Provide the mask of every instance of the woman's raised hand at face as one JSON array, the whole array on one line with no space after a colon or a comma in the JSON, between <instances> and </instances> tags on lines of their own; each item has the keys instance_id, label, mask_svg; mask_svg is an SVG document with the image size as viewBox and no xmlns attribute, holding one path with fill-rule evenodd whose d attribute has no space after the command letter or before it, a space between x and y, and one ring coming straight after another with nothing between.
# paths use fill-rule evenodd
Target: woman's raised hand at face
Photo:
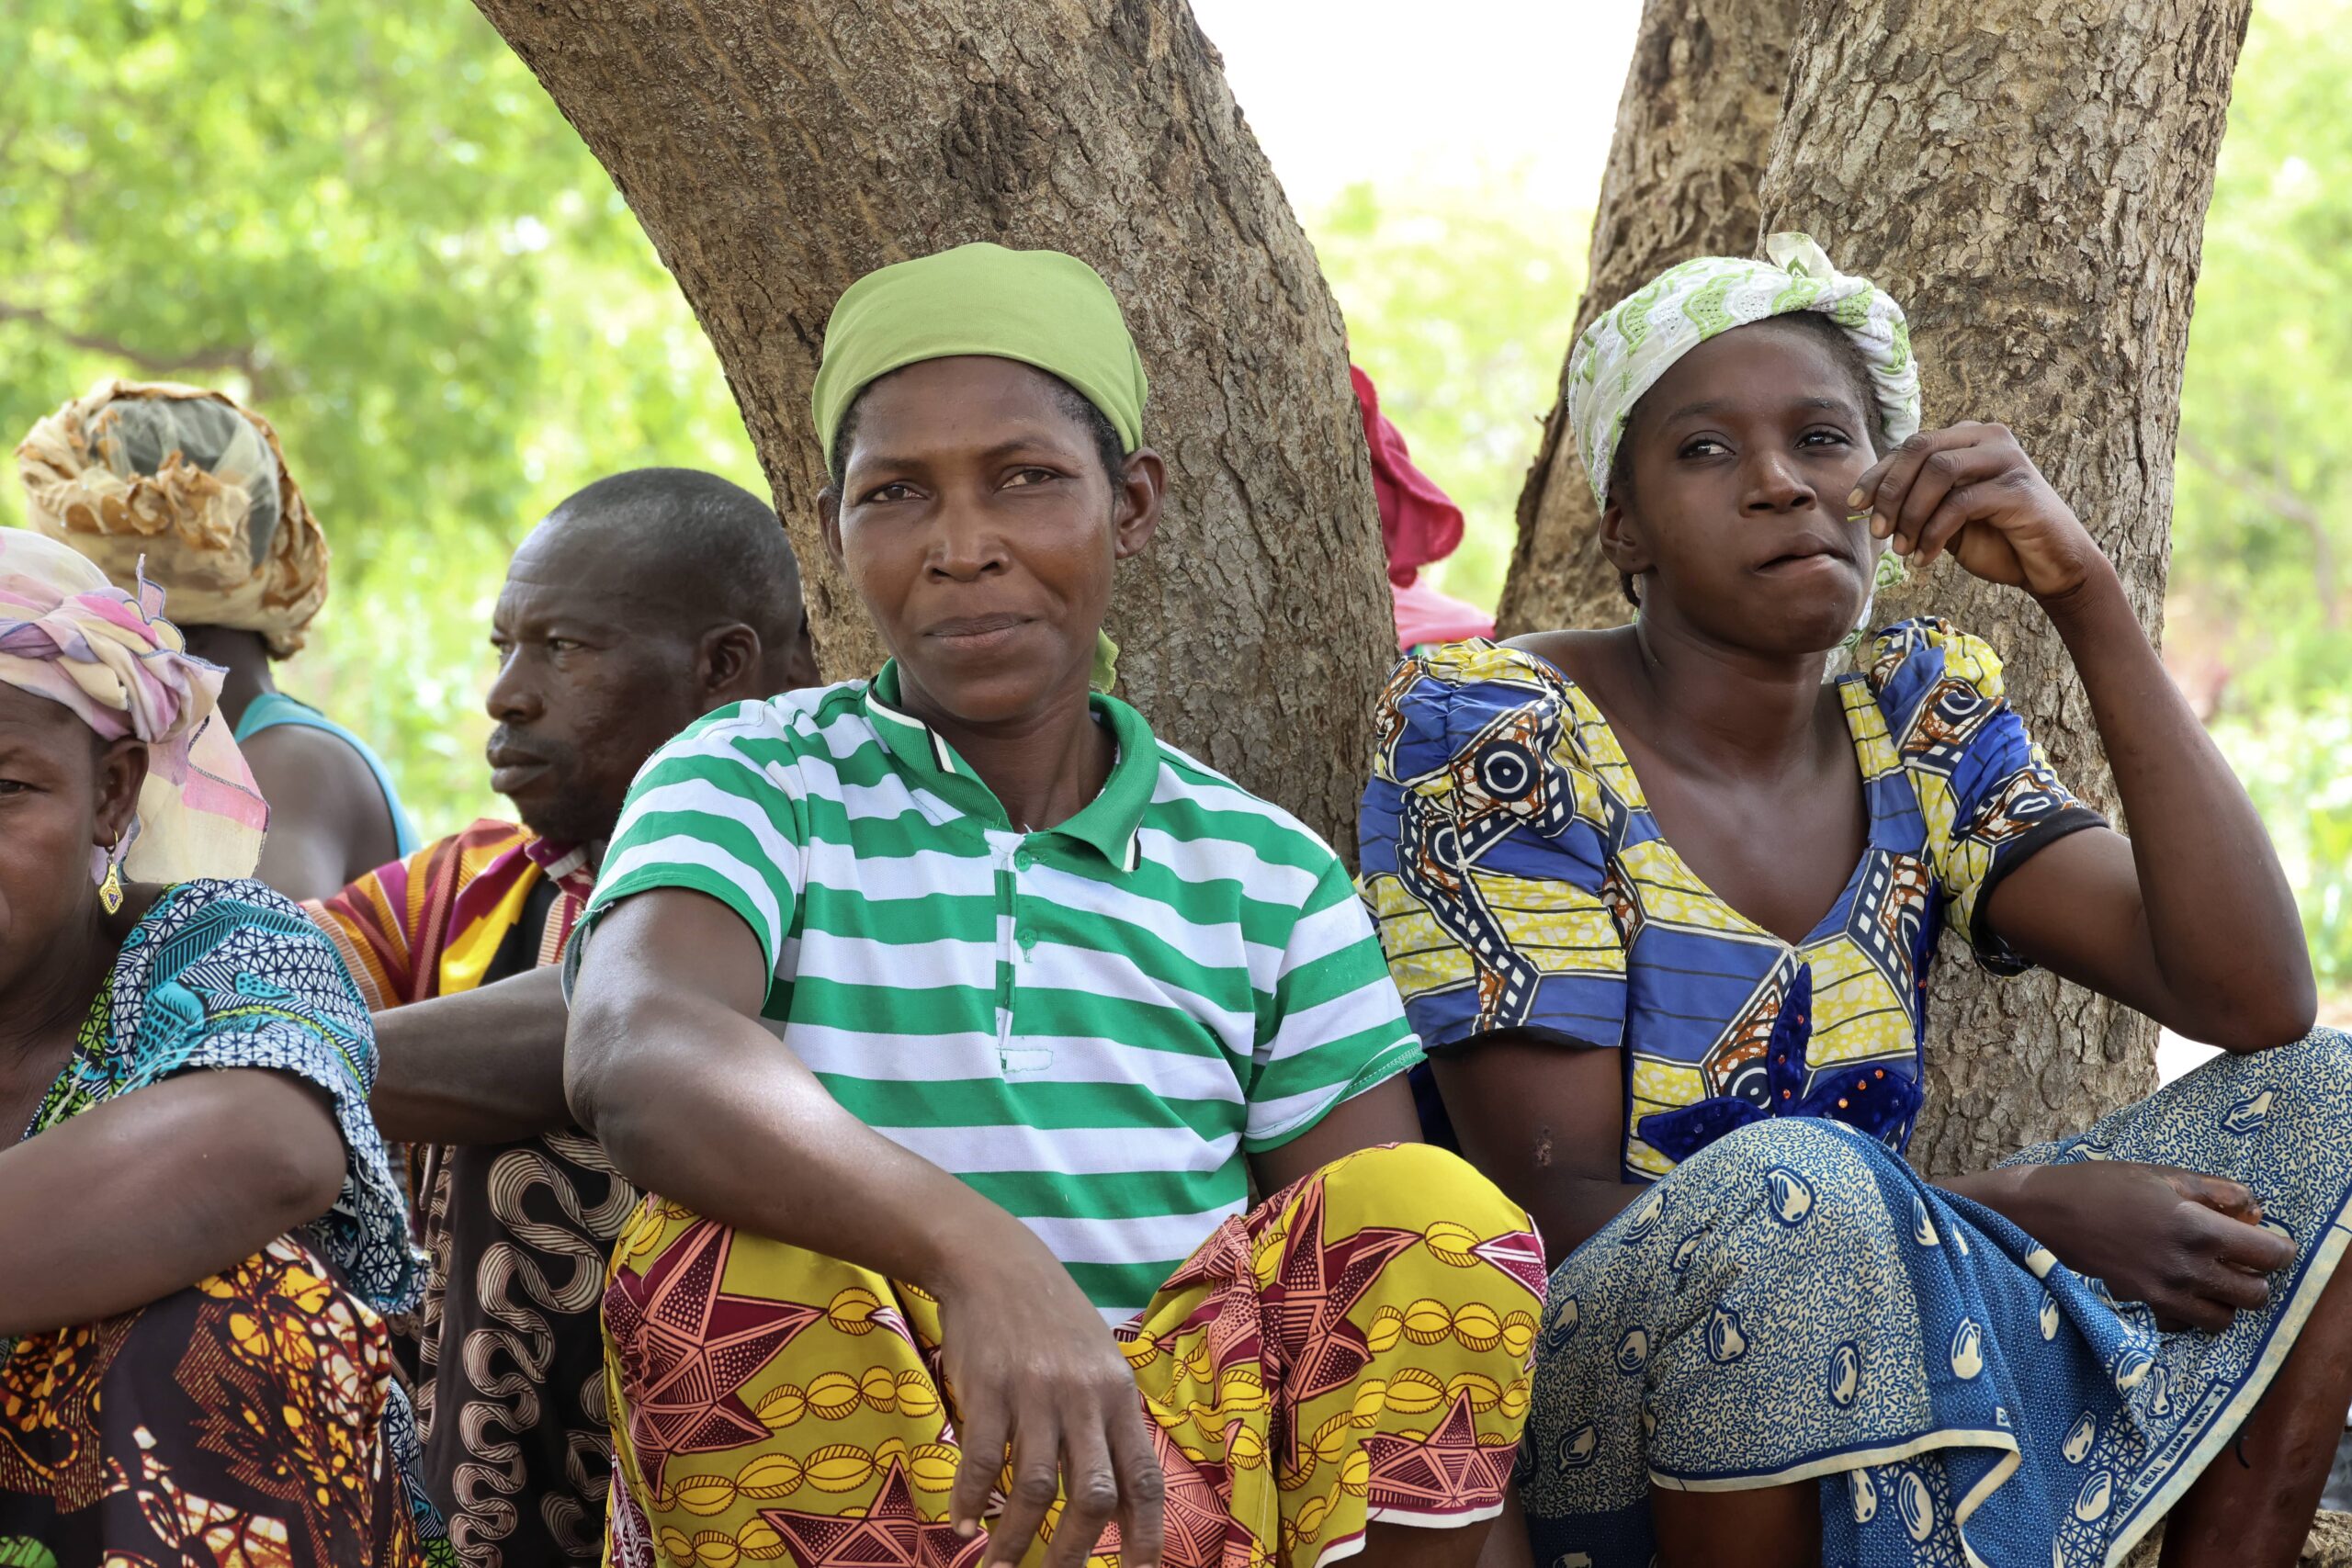
<instances>
[{"instance_id":1,"label":"woman's raised hand at face","mask_svg":"<svg viewBox=\"0 0 2352 1568\"><path fill-rule=\"evenodd\" d=\"M1871 532L1915 566L1925 566L1945 552L1977 578L2025 589L2044 602L2070 594L2108 563L2096 542L2004 425L1964 423L1917 434L1863 472L1848 500L1852 510L1870 513Z\"/></svg>"}]
</instances>

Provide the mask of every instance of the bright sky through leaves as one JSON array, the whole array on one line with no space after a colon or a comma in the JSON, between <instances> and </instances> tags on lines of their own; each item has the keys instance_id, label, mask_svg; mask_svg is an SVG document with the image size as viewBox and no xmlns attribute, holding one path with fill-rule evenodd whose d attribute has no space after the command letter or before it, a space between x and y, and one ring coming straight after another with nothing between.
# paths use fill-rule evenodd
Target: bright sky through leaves
<instances>
[{"instance_id":1,"label":"bright sky through leaves","mask_svg":"<svg viewBox=\"0 0 2352 1568\"><path fill-rule=\"evenodd\" d=\"M1417 0L1193 0L1193 15L1222 53L1233 91L1295 207L1312 214L1356 181L1482 186L1521 171L1520 200L1562 213L1589 209L1605 161L1640 9L1637 0L1475 0L1437 7Z\"/></svg>"}]
</instances>

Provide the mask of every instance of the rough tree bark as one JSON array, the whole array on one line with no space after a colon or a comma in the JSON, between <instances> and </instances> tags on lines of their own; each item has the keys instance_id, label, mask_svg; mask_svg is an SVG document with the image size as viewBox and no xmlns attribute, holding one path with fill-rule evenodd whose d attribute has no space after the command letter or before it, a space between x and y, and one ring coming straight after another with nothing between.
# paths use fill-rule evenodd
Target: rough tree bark
<instances>
[{"instance_id":1,"label":"rough tree bark","mask_svg":"<svg viewBox=\"0 0 2352 1568\"><path fill-rule=\"evenodd\" d=\"M806 411L825 322L839 291L873 266L972 240L1067 250L1098 267L1122 301L1153 382L1146 434L1169 464L1170 512L1154 549L1123 568L1109 626L1123 645L1123 684L1165 737L1293 809L1350 853L1374 694L1393 653L1377 522L1338 313L1309 247L1183 0L904 0L867 6L812 0L478 0L616 182L713 340L808 574L821 663L830 679L870 673L882 653L854 597L822 556L813 502L824 472Z\"/></svg>"},{"instance_id":2,"label":"rough tree bark","mask_svg":"<svg viewBox=\"0 0 2352 1568\"><path fill-rule=\"evenodd\" d=\"M1778 120L1786 77L1788 41L1795 31L1804 0L1646 0L1595 216L1585 291L1575 332L1664 267L1692 254L1748 254L1758 232L1758 186ZM1615 573L1600 557L1589 489L1572 441L1565 441L1564 396L1555 401L1518 505L1518 538L1497 616L1501 636L1555 626L1618 625L1631 614Z\"/></svg>"},{"instance_id":3,"label":"rough tree bark","mask_svg":"<svg viewBox=\"0 0 2352 1568\"><path fill-rule=\"evenodd\" d=\"M2152 636L2161 630L2179 389L2206 208L2249 0L1809 0L1789 68L1789 95L1760 193L1764 228L1810 231L1842 267L1870 276L1905 302L1924 371L1924 406L1931 425L1973 417L2007 423L2107 549ZM2045 976L1988 983L1948 939L1930 1005L1928 1110L1911 1155L1931 1175L1978 1168L2026 1143L2072 1129L2153 1089L2154 1027L2134 1012ZM2092 804L2112 812L2116 798L2086 697L2040 609L2020 593L1974 581L1947 560L1881 600L1881 616L1936 613L1990 640L2005 657L2009 694L2064 778Z\"/></svg>"}]
</instances>

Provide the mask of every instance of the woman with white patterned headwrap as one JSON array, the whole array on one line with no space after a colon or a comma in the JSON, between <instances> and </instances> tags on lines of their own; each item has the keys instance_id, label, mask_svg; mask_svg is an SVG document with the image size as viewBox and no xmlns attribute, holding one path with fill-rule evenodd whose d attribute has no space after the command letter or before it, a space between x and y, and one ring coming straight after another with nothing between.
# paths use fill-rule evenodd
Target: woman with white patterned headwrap
<instances>
[{"instance_id":1,"label":"woman with white patterned headwrap","mask_svg":"<svg viewBox=\"0 0 2352 1568\"><path fill-rule=\"evenodd\" d=\"M1407 660L1385 692L1362 826L1363 887L1464 1150L1538 1219L1555 1267L1521 1479L1538 1562L2110 1564L2168 1515L2167 1564L2293 1562L2352 1393L2352 1298L2333 1283L2352 1190L2352 1041L2321 1029L2295 907L2256 812L2159 665L2109 560L2005 428L1980 423L1920 434L1917 372L1900 306L1787 233L1760 260L1707 257L1678 265L1593 321L1571 358L1567 416L1602 510L1600 540L1638 608L1631 626L1456 644ZM1900 1158L1921 1104L1927 974L1944 927L1996 975L2043 965L2231 1054L2083 1134L1931 1186ZM2068 793L2009 707L1993 649L1938 619L1879 629L1853 672L1826 678L1895 558L1919 569L1948 554L1968 573L2030 593L2073 655L2134 832L2129 840ZM2247 1463L2209 1464L2235 1438Z\"/></svg>"}]
</instances>

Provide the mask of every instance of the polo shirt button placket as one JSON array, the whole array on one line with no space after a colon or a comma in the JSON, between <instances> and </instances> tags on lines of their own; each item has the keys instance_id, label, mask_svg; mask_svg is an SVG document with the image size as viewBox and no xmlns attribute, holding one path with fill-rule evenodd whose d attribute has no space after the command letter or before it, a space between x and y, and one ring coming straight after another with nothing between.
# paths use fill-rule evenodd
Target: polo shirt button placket
<instances>
[{"instance_id":1,"label":"polo shirt button placket","mask_svg":"<svg viewBox=\"0 0 2352 1568\"><path fill-rule=\"evenodd\" d=\"M1026 927L1013 927L1019 917L1020 897L1016 870L1023 852L1001 840L992 842L992 861L1001 874L998 883L1001 900L998 912L998 931L1002 933L1012 929L1011 942L1000 935L998 993L999 1035L997 1044L1000 1071L1008 1075L1014 1069L1014 1016L1017 1007L1018 985L1015 979L1016 960L1026 961L1027 953L1022 940L1030 934Z\"/></svg>"},{"instance_id":2,"label":"polo shirt button placket","mask_svg":"<svg viewBox=\"0 0 2352 1568\"><path fill-rule=\"evenodd\" d=\"M1031 958L1039 936L1035 928L1026 922L1020 910L1024 897L1019 874L1032 869L1036 862L1034 852L1023 842L1014 848L1009 858L1012 872L1012 913L1016 922L1014 939L1021 961L1026 964Z\"/></svg>"}]
</instances>

